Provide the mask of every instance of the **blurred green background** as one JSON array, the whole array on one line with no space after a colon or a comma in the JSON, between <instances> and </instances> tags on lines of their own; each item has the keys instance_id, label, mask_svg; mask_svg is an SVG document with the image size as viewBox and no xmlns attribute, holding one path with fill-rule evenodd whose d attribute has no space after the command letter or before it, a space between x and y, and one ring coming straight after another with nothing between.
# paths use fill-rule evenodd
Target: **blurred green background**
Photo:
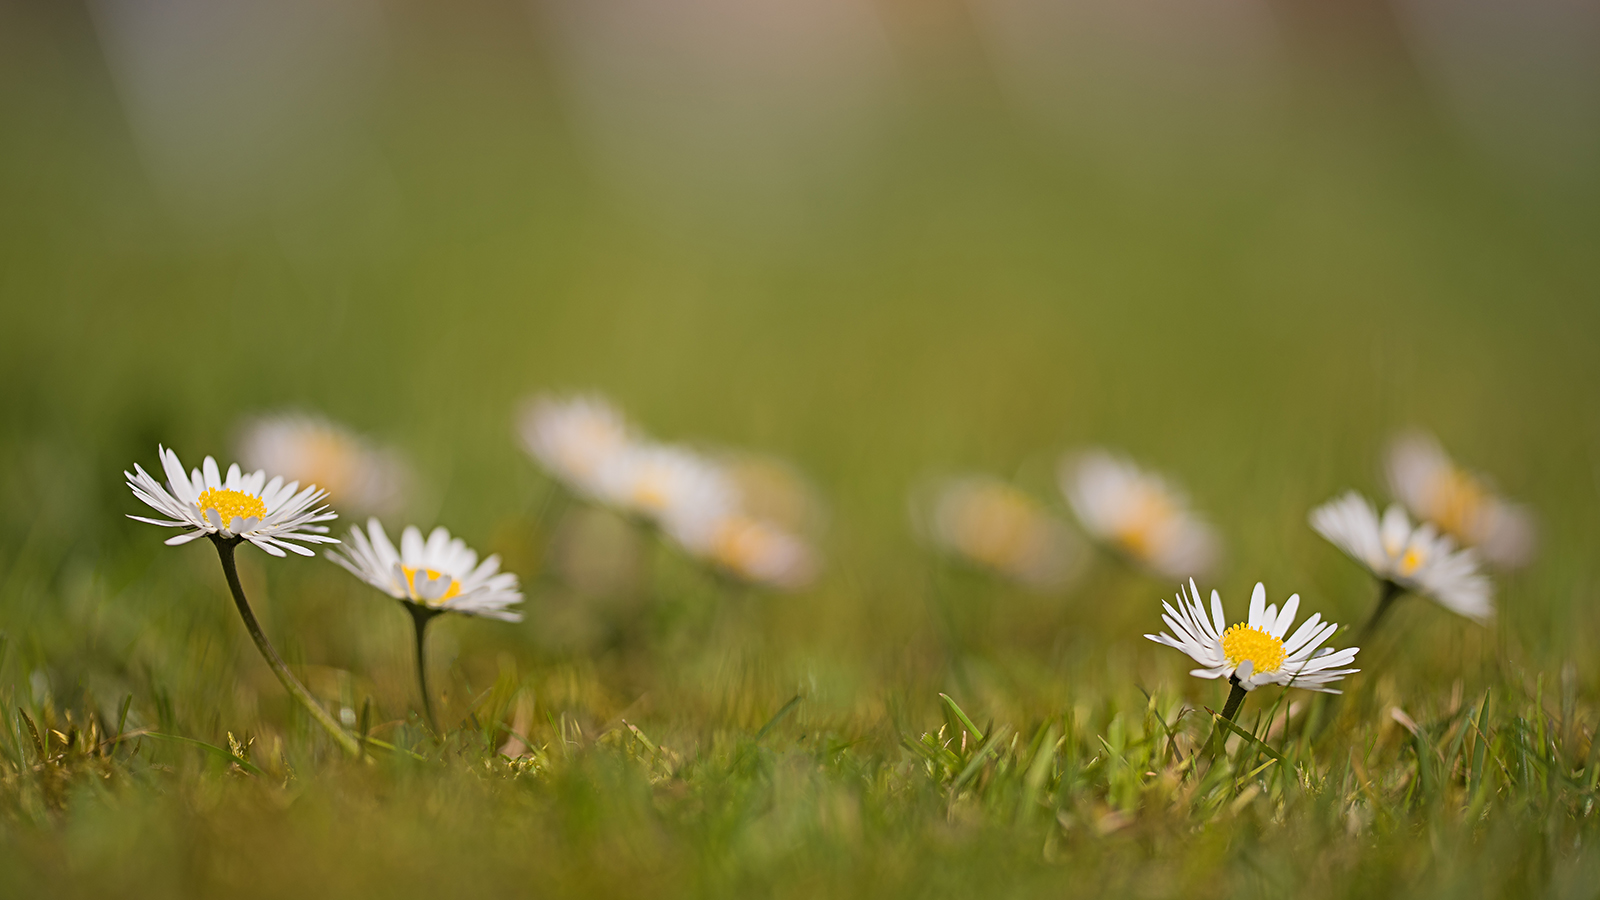
<instances>
[{"instance_id":1,"label":"blurred green background","mask_svg":"<svg viewBox=\"0 0 1600 900\"><path fill-rule=\"evenodd\" d=\"M1342 621L1359 620L1373 602L1370 583L1304 524L1308 508L1350 485L1380 497L1379 450L1395 428L1419 424L1538 513L1543 546L1528 570L1499 580L1501 623L1487 632L1419 603L1396 619L1420 640L1388 664L1402 685L1483 684L1492 659L1551 673L1569 659L1585 696L1594 694L1600 512L1600 232L1594 15L1579 6L1238 0L1201 12L1170 2L624 2L48 3L5 0L0 12L0 604L13 702L111 710L131 693L134 719L220 743L228 730L270 731L290 713L233 617L208 548L164 549L119 476L165 443L187 461L227 456L241 416L279 408L314 408L406 450L422 476L412 515L504 556L529 589L524 623L450 622L435 637L454 703L513 670L595 727L639 703L667 729L757 728L797 687L834 715L928 723L938 691L962 688L1023 710L1059 706L1077 685L1157 685L1215 704L1214 685L1181 681L1186 661L1143 640L1171 586L1101 564L1068 596L1042 598L938 568L907 527L906 494L926 473L971 467L1014 477L1059 509L1052 465L1063 450L1105 443L1178 477L1222 533L1228 553L1215 585L1239 608L1257 579ZM616 600L574 592L549 567L549 486L512 439L512 411L533 390L600 388L656 435L752 448L793 460L828 502L824 577L800 596L729 592L662 547L645 594ZM405 716L411 678L402 613L325 562L247 554L243 567L269 631L320 690ZM947 580L969 617L958 637L941 633L931 600Z\"/></svg>"}]
</instances>

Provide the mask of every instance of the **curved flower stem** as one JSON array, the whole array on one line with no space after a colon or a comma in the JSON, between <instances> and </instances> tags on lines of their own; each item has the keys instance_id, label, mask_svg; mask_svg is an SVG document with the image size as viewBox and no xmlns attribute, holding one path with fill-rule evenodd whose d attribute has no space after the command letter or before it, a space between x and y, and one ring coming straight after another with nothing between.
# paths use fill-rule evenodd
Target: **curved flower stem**
<instances>
[{"instance_id":1,"label":"curved flower stem","mask_svg":"<svg viewBox=\"0 0 1600 900\"><path fill-rule=\"evenodd\" d=\"M232 595L245 626L265 660L287 692L305 708L318 723L324 727L348 755L359 758L362 754L361 744L343 729L292 674L283 660L269 642L260 627L248 602L238 575L234 555L235 548L240 539L212 536Z\"/></svg>"},{"instance_id":2,"label":"curved flower stem","mask_svg":"<svg viewBox=\"0 0 1600 900\"><path fill-rule=\"evenodd\" d=\"M1231 676L1229 680L1231 688L1229 696L1221 713L1221 718L1233 722L1248 692L1239 682L1236 676ZM1215 730L1212 741L1211 753L1215 755L1220 754L1226 742L1226 730L1219 724Z\"/></svg>"},{"instance_id":3,"label":"curved flower stem","mask_svg":"<svg viewBox=\"0 0 1600 900\"><path fill-rule=\"evenodd\" d=\"M435 616L439 615L439 610L431 609L421 605L408 603L407 607L412 614L415 632L416 665L419 688L426 718L430 727L436 733L440 733L431 703L431 696L428 688L426 670L425 635L427 626Z\"/></svg>"},{"instance_id":4,"label":"curved flower stem","mask_svg":"<svg viewBox=\"0 0 1600 900\"><path fill-rule=\"evenodd\" d=\"M1358 640L1364 645L1374 632L1380 622L1390 610L1396 601L1404 592L1404 588L1394 581L1386 579L1380 582L1381 588L1377 605L1368 621L1364 624Z\"/></svg>"}]
</instances>

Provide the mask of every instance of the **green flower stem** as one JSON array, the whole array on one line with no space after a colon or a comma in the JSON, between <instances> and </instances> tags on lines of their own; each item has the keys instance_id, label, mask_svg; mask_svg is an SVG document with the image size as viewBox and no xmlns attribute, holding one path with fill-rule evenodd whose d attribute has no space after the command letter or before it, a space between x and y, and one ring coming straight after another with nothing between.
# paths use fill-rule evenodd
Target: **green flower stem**
<instances>
[{"instance_id":1,"label":"green flower stem","mask_svg":"<svg viewBox=\"0 0 1600 900\"><path fill-rule=\"evenodd\" d=\"M1239 683L1236 679L1230 679L1231 690L1221 715L1230 722L1234 720L1248 692Z\"/></svg>"},{"instance_id":2,"label":"green flower stem","mask_svg":"<svg viewBox=\"0 0 1600 900\"><path fill-rule=\"evenodd\" d=\"M213 535L212 540L217 549L222 567L232 595L245 626L265 660L287 692L300 703L349 755L359 758L362 754L361 744L343 729L292 674L283 660L269 642L260 627L248 602L237 572L234 550L241 538L229 538Z\"/></svg>"},{"instance_id":3,"label":"green flower stem","mask_svg":"<svg viewBox=\"0 0 1600 900\"><path fill-rule=\"evenodd\" d=\"M1404 592L1404 588L1394 581L1386 579L1380 582L1380 593L1378 603L1371 616L1362 628L1359 640L1364 645L1381 621L1391 609L1395 602Z\"/></svg>"},{"instance_id":4,"label":"green flower stem","mask_svg":"<svg viewBox=\"0 0 1600 900\"><path fill-rule=\"evenodd\" d=\"M412 614L415 632L416 666L419 689L425 714L430 727L438 734L439 730L431 703L431 697L427 682L426 667L425 638L427 625L439 614L441 610L432 609L420 604L406 603L407 608Z\"/></svg>"},{"instance_id":5,"label":"green flower stem","mask_svg":"<svg viewBox=\"0 0 1600 900\"><path fill-rule=\"evenodd\" d=\"M1231 688L1220 717L1233 722L1248 692L1239 682L1236 676L1231 676L1229 680ZM1215 729L1212 739L1211 754L1215 756L1221 753L1225 745L1226 739L1226 729L1219 724Z\"/></svg>"}]
</instances>

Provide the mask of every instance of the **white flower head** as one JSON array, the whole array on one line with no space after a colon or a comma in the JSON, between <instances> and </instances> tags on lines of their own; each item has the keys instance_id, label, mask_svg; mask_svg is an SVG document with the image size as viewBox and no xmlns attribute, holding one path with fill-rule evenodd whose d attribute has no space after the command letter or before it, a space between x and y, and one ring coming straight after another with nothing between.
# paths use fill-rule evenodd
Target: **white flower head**
<instances>
[{"instance_id":1,"label":"white flower head","mask_svg":"<svg viewBox=\"0 0 1600 900\"><path fill-rule=\"evenodd\" d=\"M1145 471L1127 459L1097 450L1063 459L1058 472L1060 486L1083 528L1093 539L1112 548L1157 574L1179 578L1203 575L1214 566L1220 553L1220 542L1213 529L1191 510L1186 496L1163 476Z\"/></svg>"},{"instance_id":2,"label":"white flower head","mask_svg":"<svg viewBox=\"0 0 1600 900\"><path fill-rule=\"evenodd\" d=\"M1145 635L1148 639L1185 652L1202 667L1191 671L1193 676L1210 679L1228 678L1247 691L1270 683L1329 693L1342 693L1328 685L1360 670L1349 667L1360 650L1354 647L1335 651L1322 648L1323 643L1339 629L1335 623L1323 623L1319 614L1314 614L1288 637L1284 638L1294 621L1300 601L1298 593L1287 598L1280 612L1276 604L1267 605L1264 585L1258 582L1252 594L1247 622L1228 626L1218 591L1212 590L1209 614L1201 601L1199 591L1191 578L1186 597L1181 585L1176 607L1163 600L1163 619L1171 633Z\"/></svg>"},{"instance_id":3,"label":"white flower head","mask_svg":"<svg viewBox=\"0 0 1600 900\"><path fill-rule=\"evenodd\" d=\"M442 527L436 527L424 541L420 529L409 525L403 532L398 553L377 518L369 519L366 532L353 527L342 552L330 551L325 556L376 588L405 603L435 611L460 613L514 622L522 620L521 613L507 608L523 601L516 574L499 571L499 557L492 555L480 562L476 553Z\"/></svg>"},{"instance_id":4,"label":"white flower head","mask_svg":"<svg viewBox=\"0 0 1600 900\"><path fill-rule=\"evenodd\" d=\"M632 429L622 413L605 398L597 394L562 397L541 395L528 402L519 417L518 430L525 449L550 474L580 496L593 500L605 500L599 477L617 455L630 447L634 441Z\"/></svg>"},{"instance_id":5,"label":"white flower head","mask_svg":"<svg viewBox=\"0 0 1600 900\"><path fill-rule=\"evenodd\" d=\"M919 528L936 547L957 557L999 573L1027 587L1044 591L1060 589L1072 580L1084 556L1081 543L1064 524L1031 496L999 479L981 475L953 478L931 487L926 512L912 509Z\"/></svg>"},{"instance_id":6,"label":"white flower head","mask_svg":"<svg viewBox=\"0 0 1600 900\"><path fill-rule=\"evenodd\" d=\"M1532 514L1525 507L1508 501L1492 492L1483 478L1456 465L1432 436L1418 430L1401 434L1390 444L1386 468L1391 490L1414 516L1432 523L1462 543L1476 548L1487 561L1507 569L1520 566L1531 560L1536 542L1536 530Z\"/></svg>"},{"instance_id":7,"label":"white flower head","mask_svg":"<svg viewBox=\"0 0 1600 900\"><path fill-rule=\"evenodd\" d=\"M1311 527L1379 578L1428 597L1454 612L1481 622L1490 618L1494 612L1492 583L1480 570L1477 555L1470 549L1457 549L1453 541L1427 522L1415 528L1399 504L1391 505L1380 519L1373 505L1353 490L1313 510L1310 516Z\"/></svg>"},{"instance_id":8,"label":"white flower head","mask_svg":"<svg viewBox=\"0 0 1600 900\"><path fill-rule=\"evenodd\" d=\"M138 499L169 518L164 520L133 516L129 518L156 525L194 529L164 542L176 546L203 536L245 539L271 555L284 558L286 550L306 557L315 553L297 543L339 543L327 535L328 527L317 523L333 520L338 516L321 502L328 494L311 484L301 490L297 481L286 482L281 475L269 480L263 470L245 475L237 464L231 465L224 477L213 457L206 457L201 468L186 473L175 452L158 445L158 452L167 481L165 488L136 463L133 473L124 472L127 483Z\"/></svg>"},{"instance_id":9,"label":"white flower head","mask_svg":"<svg viewBox=\"0 0 1600 900\"><path fill-rule=\"evenodd\" d=\"M595 474L596 497L625 512L640 516L666 527L668 522L679 517L699 517L716 507L737 505L738 490L724 469L709 457L689 447L635 440L611 455Z\"/></svg>"},{"instance_id":10,"label":"white flower head","mask_svg":"<svg viewBox=\"0 0 1600 900\"><path fill-rule=\"evenodd\" d=\"M377 446L344 426L316 414L292 412L257 416L245 422L238 441L238 453L244 466L277 472L323 487L331 498L349 511L392 514L402 506L413 478L410 468L398 451Z\"/></svg>"},{"instance_id":11,"label":"white flower head","mask_svg":"<svg viewBox=\"0 0 1600 900\"><path fill-rule=\"evenodd\" d=\"M818 562L810 546L794 529L751 511L737 481L726 467L710 457L681 446L645 445L619 457L606 480L615 503L652 520L686 552L746 581L787 590L802 588L815 577Z\"/></svg>"}]
</instances>

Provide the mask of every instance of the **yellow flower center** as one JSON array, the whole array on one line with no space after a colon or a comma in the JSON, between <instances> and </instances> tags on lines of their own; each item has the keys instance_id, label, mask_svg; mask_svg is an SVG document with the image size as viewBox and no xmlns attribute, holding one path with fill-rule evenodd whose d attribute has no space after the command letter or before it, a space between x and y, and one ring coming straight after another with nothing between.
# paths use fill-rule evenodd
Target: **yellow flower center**
<instances>
[{"instance_id":1,"label":"yellow flower center","mask_svg":"<svg viewBox=\"0 0 1600 900\"><path fill-rule=\"evenodd\" d=\"M353 484L359 464L357 445L348 438L335 432L319 430L306 439L302 451L304 455L298 473L304 482L314 484L327 490L332 494L343 494Z\"/></svg>"},{"instance_id":2,"label":"yellow flower center","mask_svg":"<svg viewBox=\"0 0 1600 900\"><path fill-rule=\"evenodd\" d=\"M1114 531L1114 538L1130 555L1140 559L1146 559L1155 551L1158 531L1174 516L1174 506L1163 492L1149 487L1140 491L1130 504L1129 514Z\"/></svg>"},{"instance_id":3,"label":"yellow flower center","mask_svg":"<svg viewBox=\"0 0 1600 900\"><path fill-rule=\"evenodd\" d=\"M432 569L421 569L402 564L401 567L406 579L408 591L414 599L423 599L418 592L415 582L419 572L423 575L426 581L435 581L444 575L440 572ZM445 602L460 594L461 590L461 583L459 579L452 579L450 584L443 594L432 600L426 602L437 605Z\"/></svg>"},{"instance_id":4,"label":"yellow flower center","mask_svg":"<svg viewBox=\"0 0 1600 900\"><path fill-rule=\"evenodd\" d=\"M987 490L970 500L957 517L956 527L958 544L977 561L999 568L1005 568L1018 562L1025 556L1039 524L1031 502L1023 495L1008 489Z\"/></svg>"},{"instance_id":5,"label":"yellow flower center","mask_svg":"<svg viewBox=\"0 0 1600 900\"><path fill-rule=\"evenodd\" d=\"M1408 577L1415 573L1425 560L1425 555L1421 548L1413 545L1408 547L1399 562L1398 571L1401 576Z\"/></svg>"},{"instance_id":6,"label":"yellow flower center","mask_svg":"<svg viewBox=\"0 0 1600 900\"><path fill-rule=\"evenodd\" d=\"M236 517L247 519L251 517L262 519L267 515L265 505L260 497L235 490L215 488L209 488L196 499L196 505L202 515L209 509L215 509L223 525L227 526Z\"/></svg>"},{"instance_id":7,"label":"yellow flower center","mask_svg":"<svg viewBox=\"0 0 1600 900\"><path fill-rule=\"evenodd\" d=\"M668 479L658 472L647 472L635 484L632 492L634 504L645 511L659 512L665 510L670 500Z\"/></svg>"},{"instance_id":8,"label":"yellow flower center","mask_svg":"<svg viewBox=\"0 0 1600 900\"><path fill-rule=\"evenodd\" d=\"M758 560L769 551L771 535L757 522L740 517L727 522L718 532L714 540L712 555L717 561L739 572L748 572Z\"/></svg>"},{"instance_id":9,"label":"yellow flower center","mask_svg":"<svg viewBox=\"0 0 1600 900\"><path fill-rule=\"evenodd\" d=\"M1250 660L1256 672L1272 672L1282 666L1286 656L1283 641L1260 628L1240 623L1233 625L1225 631L1222 637L1223 650L1228 666L1236 667L1246 660Z\"/></svg>"},{"instance_id":10,"label":"yellow flower center","mask_svg":"<svg viewBox=\"0 0 1600 900\"><path fill-rule=\"evenodd\" d=\"M1448 474L1441 478L1435 489L1433 518L1441 529L1462 538L1469 537L1486 504L1488 493L1476 479L1459 469L1452 469Z\"/></svg>"}]
</instances>

